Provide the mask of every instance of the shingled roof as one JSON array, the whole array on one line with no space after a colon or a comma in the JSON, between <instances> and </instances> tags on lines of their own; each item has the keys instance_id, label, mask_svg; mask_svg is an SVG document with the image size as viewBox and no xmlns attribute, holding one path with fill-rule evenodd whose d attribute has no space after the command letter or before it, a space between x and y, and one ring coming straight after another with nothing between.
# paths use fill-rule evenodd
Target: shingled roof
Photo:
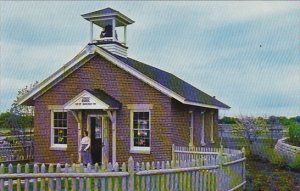
<instances>
[{"instance_id":1,"label":"shingled roof","mask_svg":"<svg viewBox=\"0 0 300 191\"><path fill-rule=\"evenodd\" d=\"M116 22L117 20L116 26L122 26L125 24L131 24L135 22L129 18L125 15L121 13L120 12L108 7L109 8L101 9L103 10L98 10L93 12L81 15L83 18L89 21L93 21L94 23L100 25L98 26L104 27L105 25L103 26L95 21L98 19L101 18L108 18L112 16L114 16L117 18ZM122 22L117 22L120 20Z\"/></svg>"},{"instance_id":2,"label":"shingled roof","mask_svg":"<svg viewBox=\"0 0 300 191\"><path fill-rule=\"evenodd\" d=\"M179 101L184 104L211 108L222 109L229 109L230 107L216 99L170 73L146 64L138 61L131 58L127 58L116 55L104 49L92 44L89 44L77 55L69 62L63 66L57 71L38 85L19 100L19 104L33 105L34 100L70 74L79 68L84 64L90 59L96 55L102 56L109 61L145 82L149 84L163 93Z\"/></svg>"},{"instance_id":3,"label":"shingled roof","mask_svg":"<svg viewBox=\"0 0 300 191\"><path fill-rule=\"evenodd\" d=\"M228 109L231 108L227 105L221 102L215 98L198 89L190 84L170 73L154 67L138 61L131 58L126 58L116 55L114 55L115 57L123 62L129 66L135 69L162 85L178 94L183 97L188 101L219 107Z\"/></svg>"},{"instance_id":4,"label":"shingled roof","mask_svg":"<svg viewBox=\"0 0 300 191\"><path fill-rule=\"evenodd\" d=\"M85 90L90 93L108 105L112 108L121 108L121 106L122 104L117 100L111 96L109 95L104 91L99 89L94 89L96 90Z\"/></svg>"}]
</instances>

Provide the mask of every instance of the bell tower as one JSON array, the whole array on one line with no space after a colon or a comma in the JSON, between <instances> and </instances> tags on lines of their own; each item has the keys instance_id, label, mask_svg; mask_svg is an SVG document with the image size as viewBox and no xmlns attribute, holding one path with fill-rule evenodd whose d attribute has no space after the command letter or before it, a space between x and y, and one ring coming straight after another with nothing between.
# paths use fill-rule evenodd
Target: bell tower
<instances>
[{"instance_id":1,"label":"bell tower","mask_svg":"<svg viewBox=\"0 0 300 191\"><path fill-rule=\"evenodd\" d=\"M126 44L127 38L127 25L134 23L135 22L123 14L113 9L109 8L105 8L100 10L89 13L82 15L82 17L90 22L90 44L94 44L105 49L113 54L124 57L127 57L127 50L128 48ZM123 27L123 42L118 40L117 28L119 27ZM102 32L95 37L94 36L94 27L95 25L102 28Z\"/></svg>"}]
</instances>

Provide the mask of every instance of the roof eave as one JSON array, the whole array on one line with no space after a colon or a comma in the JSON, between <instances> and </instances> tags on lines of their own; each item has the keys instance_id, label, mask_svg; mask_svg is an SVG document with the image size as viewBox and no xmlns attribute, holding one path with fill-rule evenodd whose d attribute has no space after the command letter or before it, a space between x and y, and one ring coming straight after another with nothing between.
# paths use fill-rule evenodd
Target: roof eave
<instances>
[{"instance_id":1,"label":"roof eave","mask_svg":"<svg viewBox=\"0 0 300 191\"><path fill-rule=\"evenodd\" d=\"M75 56L72 60L67 63L62 67L50 76L44 80L36 86L30 91L21 98L20 99L17 103L19 105L24 105L31 104L32 106L34 100L33 97L43 89L47 87L50 83L57 79L65 73L65 71L69 70L71 68L91 53L90 49L86 46L80 53Z\"/></svg>"},{"instance_id":2,"label":"roof eave","mask_svg":"<svg viewBox=\"0 0 300 191\"><path fill-rule=\"evenodd\" d=\"M104 51L100 48L94 45L87 45L78 55L65 65L59 70L39 84L31 91L22 98L18 103L19 105L25 104L34 100L33 98L43 89L53 82L62 75L63 75L64 71L69 69L78 63L87 56L96 52L101 56L102 56L106 59L132 75L145 82L156 89L169 97L173 98L184 104L198 106L207 108L220 109L228 109L231 107L223 107L195 102L186 100L186 98L169 89L161 84L157 82L133 68L124 63L118 59L114 56Z\"/></svg>"},{"instance_id":3,"label":"roof eave","mask_svg":"<svg viewBox=\"0 0 300 191\"><path fill-rule=\"evenodd\" d=\"M197 106L208 108L222 110L228 110L230 109L229 105L228 107L224 106L224 107L212 105L206 104L195 102L184 100L184 102L182 102L183 104Z\"/></svg>"},{"instance_id":4,"label":"roof eave","mask_svg":"<svg viewBox=\"0 0 300 191\"><path fill-rule=\"evenodd\" d=\"M103 17L111 17L115 16L115 17L120 19L123 23L125 21L127 25L132 24L135 22L136 21L134 21L128 17L123 14L119 12L115 13L112 13L104 15L95 15L95 13L91 14L85 14L81 15L83 18L89 21L91 21L99 19Z\"/></svg>"}]
</instances>

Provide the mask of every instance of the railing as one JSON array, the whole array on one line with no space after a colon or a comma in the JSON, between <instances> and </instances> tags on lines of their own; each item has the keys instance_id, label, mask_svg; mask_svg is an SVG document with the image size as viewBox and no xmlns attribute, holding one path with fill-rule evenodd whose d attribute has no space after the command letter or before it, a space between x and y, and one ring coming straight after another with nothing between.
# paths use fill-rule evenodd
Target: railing
<instances>
[{"instance_id":1,"label":"railing","mask_svg":"<svg viewBox=\"0 0 300 191\"><path fill-rule=\"evenodd\" d=\"M33 148L31 144L30 145L20 146L13 146L7 145L0 147L0 162L8 162L21 161L25 161L32 160L33 158Z\"/></svg>"},{"instance_id":2,"label":"railing","mask_svg":"<svg viewBox=\"0 0 300 191\"><path fill-rule=\"evenodd\" d=\"M257 136L258 139L280 139L287 136L288 134L288 130L282 125L268 125L266 131L262 132L258 135ZM225 139L228 138L244 138L246 135L246 133L235 129L238 125L236 124L218 124L219 128L218 133L219 137L221 137ZM236 128L239 129L241 128Z\"/></svg>"},{"instance_id":3,"label":"railing","mask_svg":"<svg viewBox=\"0 0 300 191\"><path fill-rule=\"evenodd\" d=\"M202 161L202 165L214 165L218 164L218 156L221 152L223 157L228 158L228 160L233 160L236 158L238 159L243 157L243 152L239 150L232 149L226 148L221 148L201 147L188 147L174 146L173 144L172 149L172 160L177 160L181 161L188 160L186 161L193 160L198 160Z\"/></svg>"},{"instance_id":4,"label":"railing","mask_svg":"<svg viewBox=\"0 0 300 191\"><path fill-rule=\"evenodd\" d=\"M217 176L220 180L217 182L218 190L234 190L244 186L246 182L245 171L246 158L245 157L245 150L243 147L242 151L233 149L223 148L193 147L182 147L172 145L172 160L177 161L198 161L197 166L215 166L218 172Z\"/></svg>"},{"instance_id":5,"label":"railing","mask_svg":"<svg viewBox=\"0 0 300 191\"><path fill-rule=\"evenodd\" d=\"M245 178L245 158L243 154L240 158L236 155L229 160L228 154L223 155L221 148L217 158L218 164L214 165L203 166L200 159L170 161L146 162L135 162L131 156L127 164L123 163L120 167L118 163L113 164L109 163L105 163L101 167L97 164L92 166L88 165L86 168L82 165L74 164L71 166L67 164L62 165L58 164L55 166L51 164L47 166L44 164L40 165L36 164L32 167L27 164L24 169L20 164L15 169L11 164L7 167L2 164L0 167L0 191L6 190L31 190L35 191L40 190L57 190L55 191L66 190L79 191L101 190L120 191L118 190L131 191L152 191L157 190L204 191L209 190L213 191L234 190L241 187L246 183Z\"/></svg>"},{"instance_id":6,"label":"railing","mask_svg":"<svg viewBox=\"0 0 300 191\"><path fill-rule=\"evenodd\" d=\"M93 39L93 43L106 42L113 42L111 41L117 42L123 45L125 45L125 43L121 41L117 40L119 39L115 39L112 37L103 37L99 38Z\"/></svg>"}]
</instances>

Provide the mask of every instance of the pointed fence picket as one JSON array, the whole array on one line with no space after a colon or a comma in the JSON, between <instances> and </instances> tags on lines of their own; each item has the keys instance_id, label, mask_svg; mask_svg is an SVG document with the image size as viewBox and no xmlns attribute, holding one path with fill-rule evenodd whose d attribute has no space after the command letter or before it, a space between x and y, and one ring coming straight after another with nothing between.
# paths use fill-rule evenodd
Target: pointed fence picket
<instances>
[{"instance_id":1,"label":"pointed fence picket","mask_svg":"<svg viewBox=\"0 0 300 191\"><path fill-rule=\"evenodd\" d=\"M214 148L195 148L173 147L173 151L172 156L178 157L177 160L167 161L135 162L131 156L128 160L128 163L122 163L122 165L104 162L101 166L97 164L93 165L88 164L86 168L81 164L55 164L57 165L34 164L32 168L26 163L25 168L18 164L15 170L11 164L7 166L0 164L0 191L6 190L10 191L15 190L19 191L24 190L39 190L43 191L47 190L52 191L64 190L81 191L101 190L122 191L152 191L156 190L179 191L199 191L234 190L245 186L245 157L244 152L222 148L218 149Z\"/></svg>"}]
</instances>

